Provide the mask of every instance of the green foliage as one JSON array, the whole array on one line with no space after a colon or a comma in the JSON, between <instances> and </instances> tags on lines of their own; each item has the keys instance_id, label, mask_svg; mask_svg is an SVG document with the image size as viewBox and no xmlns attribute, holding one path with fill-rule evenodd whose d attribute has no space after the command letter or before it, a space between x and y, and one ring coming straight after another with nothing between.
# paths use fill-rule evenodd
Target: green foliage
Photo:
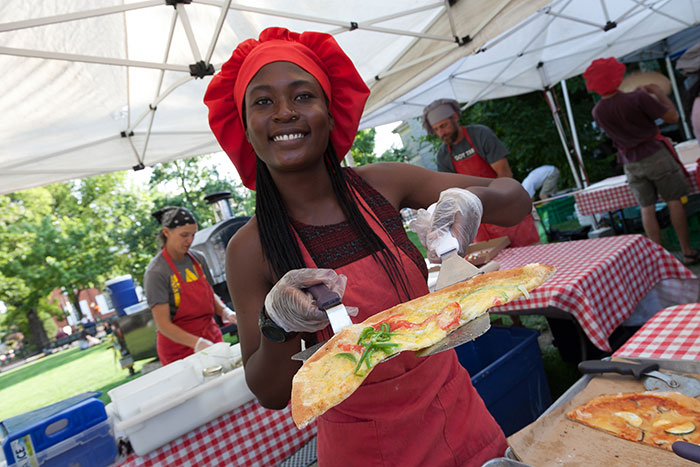
<instances>
[{"instance_id":1,"label":"green foliage","mask_svg":"<svg viewBox=\"0 0 700 467\"><path fill-rule=\"evenodd\" d=\"M232 196L231 205L235 216L250 216L254 213L255 201L254 193L241 185L223 177L215 167L206 164L211 161L210 155L201 157L185 159L161 164L154 168L149 185L157 194L154 198L155 209L169 205L186 207L193 212L201 228L211 225L215 222L213 208L203 199L206 194L222 191L230 191ZM157 188L163 186L176 188L169 193L158 192Z\"/></svg>"},{"instance_id":2,"label":"green foliage","mask_svg":"<svg viewBox=\"0 0 700 467\"><path fill-rule=\"evenodd\" d=\"M37 312L47 336L50 338L54 337L58 331L58 327L54 321L53 317L59 318L59 320L63 318L64 312L56 304L52 303L51 304L47 298L42 298L39 302L37 308Z\"/></svg>"},{"instance_id":3,"label":"green foliage","mask_svg":"<svg viewBox=\"0 0 700 467\"><path fill-rule=\"evenodd\" d=\"M369 164L375 162L377 159L374 153L376 130L373 128L358 131L350 151L356 166L360 166Z\"/></svg>"},{"instance_id":4,"label":"green foliage","mask_svg":"<svg viewBox=\"0 0 700 467\"><path fill-rule=\"evenodd\" d=\"M407 148L397 148L392 146L391 148L387 150L381 155L380 155L378 160L385 162L408 162L409 156Z\"/></svg>"}]
</instances>

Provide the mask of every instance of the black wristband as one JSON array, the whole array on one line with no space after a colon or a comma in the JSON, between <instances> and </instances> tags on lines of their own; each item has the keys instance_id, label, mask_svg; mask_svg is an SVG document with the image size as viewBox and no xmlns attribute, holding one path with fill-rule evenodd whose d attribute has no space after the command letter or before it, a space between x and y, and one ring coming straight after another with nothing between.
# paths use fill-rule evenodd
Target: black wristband
<instances>
[{"instance_id":1,"label":"black wristband","mask_svg":"<svg viewBox=\"0 0 700 467\"><path fill-rule=\"evenodd\" d=\"M258 324L262 334L268 339L274 342L280 343L285 342L297 335L297 332L288 332L283 329L269 317L264 306L263 306L260 312L259 317Z\"/></svg>"}]
</instances>

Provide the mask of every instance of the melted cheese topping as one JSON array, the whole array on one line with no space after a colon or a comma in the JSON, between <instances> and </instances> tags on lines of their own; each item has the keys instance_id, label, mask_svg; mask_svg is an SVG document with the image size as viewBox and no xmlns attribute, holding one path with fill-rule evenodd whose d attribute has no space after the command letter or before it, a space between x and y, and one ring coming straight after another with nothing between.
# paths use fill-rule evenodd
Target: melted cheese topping
<instances>
[{"instance_id":1,"label":"melted cheese topping","mask_svg":"<svg viewBox=\"0 0 700 467\"><path fill-rule=\"evenodd\" d=\"M622 438L670 450L673 442L682 440L700 444L700 411L684 406L682 403L658 393L628 393L615 396L599 396L583 406L567 413L568 417L595 428L603 430ZM688 397L679 394L680 398Z\"/></svg>"}]
</instances>

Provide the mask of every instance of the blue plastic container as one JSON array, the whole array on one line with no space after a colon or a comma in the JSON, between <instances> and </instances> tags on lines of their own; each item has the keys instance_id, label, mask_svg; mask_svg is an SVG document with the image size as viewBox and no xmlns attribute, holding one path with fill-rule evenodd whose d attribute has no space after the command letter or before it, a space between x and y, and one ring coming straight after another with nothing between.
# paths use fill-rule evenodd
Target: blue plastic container
<instances>
[{"instance_id":1,"label":"blue plastic container","mask_svg":"<svg viewBox=\"0 0 700 467\"><path fill-rule=\"evenodd\" d=\"M105 284L110 293L113 305L118 315L121 316L127 315L124 309L139 302L132 277L129 275L125 275L109 280Z\"/></svg>"},{"instance_id":2,"label":"blue plastic container","mask_svg":"<svg viewBox=\"0 0 700 467\"><path fill-rule=\"evenodd\" d=\"M492 327L489 331L474 341L459 346L455 349L461 364L468 370L473 385L484 401L487 408L508 437L532 422L551 405L551 397L537 340L538 332L528 328Z\"/></svg>"},{"instance_id":3,"label":"blue plastic container","mask_svg":"<svg viewBox=\"0 0 700 467\"><path fill-rule=\"evenodd\" d=\"M7 466L45 466L100 467L112 465L117 455L117 446L102 401L98 400L99 392L82 394L37 410L20 415L0 422L0 443Z\"/></svg>"}]
</instances>

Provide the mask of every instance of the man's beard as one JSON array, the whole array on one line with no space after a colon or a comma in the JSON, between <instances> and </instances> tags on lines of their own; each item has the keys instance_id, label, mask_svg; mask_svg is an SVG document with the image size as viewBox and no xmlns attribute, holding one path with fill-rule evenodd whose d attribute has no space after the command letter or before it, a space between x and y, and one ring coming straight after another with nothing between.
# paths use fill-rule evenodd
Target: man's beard
<instances>
[{"instance_id":1,"label":"man's beard","mask_svg":"<svg viewBox=\"0 0 700 467\"><path fill-rule=\"evenodd\" d=\"M456 142L457 142L459 134L458 132L458 128L454 128L452 132L451 132L446 135L445 136L443 140L446 144L451 145L452 145Z\"/></svg>"}]
</instances>

